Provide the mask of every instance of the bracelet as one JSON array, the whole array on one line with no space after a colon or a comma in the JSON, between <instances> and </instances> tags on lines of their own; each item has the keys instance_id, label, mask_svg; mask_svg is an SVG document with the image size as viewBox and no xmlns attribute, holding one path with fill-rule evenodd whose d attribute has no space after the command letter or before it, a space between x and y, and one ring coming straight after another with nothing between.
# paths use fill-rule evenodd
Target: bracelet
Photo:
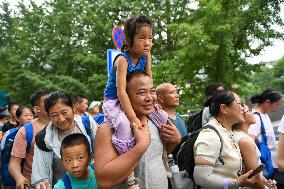
<instances>
[{"instance_id":1,"label":"bracelet","mask_svg":"<svg viewBox=\"0 0 284 189\"><path fill-rule=\"evenodd\" d=\"M225 180L224 178L224 189L238 189L240 184L239 185L239 181L235 179L235 180L230 179L229 181L227 177ZM226 187L228 188L225 188Z\"/></svg>"},{"instance_id":2,"label":"bracelet","mask_svg":"<svg viewBox=\"0 0 284 189\"><path fill-rule=\"evenodd\" d=\"M229 188L228 185L229 187L228 179L226 177L224 180L224 189L229 189Z\"/></svg>"}]
</instances>

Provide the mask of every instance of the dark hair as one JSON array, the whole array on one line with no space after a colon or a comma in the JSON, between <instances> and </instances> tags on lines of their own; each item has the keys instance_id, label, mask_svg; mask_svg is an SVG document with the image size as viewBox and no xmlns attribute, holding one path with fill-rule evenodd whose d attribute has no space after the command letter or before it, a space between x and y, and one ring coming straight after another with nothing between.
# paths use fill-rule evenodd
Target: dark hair
<instances>
[{"instance_id":1,"label":"dark hair","mask_svg":"<svg viewBox=\"0 0 284 189\"><path fill-rule=\"evenodd\" d=\"M11 112L12 107L16 105L19 106L20 106L20 104L15 102L12 102L8 104L8 111Z\"/></svg>"},{"instance_id":2,"label":"dark hair","mask_svg":"<svg viewBox=\"0 0 284 189\"><path fill-rule=\"evenodd\" d=\"M224 85L220 83L212 83L208 85L207 86L205 89L205 94L207 98L208 98L214 95L215 93L221 91L216 89L220 88L218 87L223 87L224 89Z\"/></svg>"},{"instance_id":3,"label":"dark hair","mask_svg":"<svg viewBox=\"0 0 284 189\"><path fill-rule=\"evenodd\" d=\"M30 110L32 113L32 110L27 106L20 105L18 109L16 111L16 117L19 118L22 114L24 109L26 108Z\"/></svg>"},{"instance_id":4,"label":"dark hair","mask_svg":"<svg viewBox=\"0 0 284 189\"><path fill-rule=\"evenodd\" d=\"M134 78L137 77L146 76L150 76L144 71L135 71L131 72L131 73L127 75L126 80L128 82Z\"/></svg>"},{"instance_id":5,"label":"dark hair","mask_svg":"<svg viewBox=\"0 0 284 189\"><path fill-rule=\"evenodd\" d=\"M72 108L73 108L73 104L71 99L69 95L66 93L62 91L55 91L53 92L52 92L46 97L44 105L45 107L46 112L49 113L49 109L53 106L59 101Z\"/></svg>"},{"instance_id":6,"label":"dark hair","mask_svg":"<svg viewBox=\"0 0 284 189\"><path fill-rule=\"evenodd\" d=\"M32 106L34 106L39 105L39 101L42 96L45 96L51 93L51 90L47 89L41 89L41 90L34 92L30 97L30 102Z\"/></svg>"},{"instance_id":7,"label":"dark hair","mask_svg":"<svg viewBox=\"0 0 284 189\"><path fill-rule=\"evenodd\" d=\"M251 101L254 105L254 103L258 103L260 104L266 101L267 100L269 100L271 102L275 102L281 99L282 98L282 94L279 92L274 90L268 89L265 90L260 94L255 95L251 97Z\"/></svg>"},{"instance_id":8,"label":"dark hair","mask_svg":"<svg viewBox=\"0 0 284 189\"><path fill-rule=\"evenodd\" d=\"M88 99L85 95L81 94L77 95L74 99L73 104L75 105L77 103L81 103L84 99Z\"/></svg>"},{"instance_id":9,"label":"dark hair","mask_svg":"<svg viewBox=\"0 0 284 189\"><path fill-rule=\"evenodd\" d=\"M126 49L129 48L125 43L125 40L128 39L130 40L130 47L132 47L133 43L133 42L135 35L139 29L143 26L150 26L148 27L153 28L152 26L152 22L149 17L148 17L144 15L140 15L138 16L134 16L130 18L127 19L124 25L124 29L125 37L124 43L122 47L122 51L128 50Z\"/></svg>"},{"instance_id":10,"label":"dark hair","mask_svg":"<svg viewBox=\"0 0 284 189\"><path fill-rule=\"evenodd\" d=\"M91 153L90 145L88 140L84 134L78 133L73 133L75 134L71 134L65 137L62 142L61 145L60 151L61 159L63 159L62 154L63 149L70 147L71 147L82 144L86 147L88 153Z\"/></svg>"},{"instance_id":11,"label":"dark hair","mask_svg":"<svg viewBox=\"0 0 284 189\"><path fill-rule=\"evenodd\" d=\"M211 103L211 105L209 107L209 111L212 116L217 116L219 113L220 109L220 105L223 104L230 106L234 101L235 100L234 95L235 94L231 91L221 91L217 93L211 98L210 97Z\"/></svg>"},{"instance_id":12,"label":"dark hair","mask_svg":"<svg viewBox=\"0 0 284 189\"><path fill-rule=\"evenodd\" d=\"M1 107L0 108L0 114L8 109L7 108L6 106L5 106ZM0 115L0 119L4 119L2 118L9 116L7 115Z\"/></svg>"}]
</instances>

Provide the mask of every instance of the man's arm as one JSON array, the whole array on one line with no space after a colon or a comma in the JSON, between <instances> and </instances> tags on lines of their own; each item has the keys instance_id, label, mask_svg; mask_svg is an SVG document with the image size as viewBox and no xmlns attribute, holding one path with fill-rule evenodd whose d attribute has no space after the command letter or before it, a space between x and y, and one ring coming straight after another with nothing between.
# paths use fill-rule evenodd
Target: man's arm
<instances>
[{"instance_id":1,"label":"man's arm","mask_svg":"<svg viewBox=\"0 0 284 189\"><path fill-rule=\"evenodd\" d=\"M29 180L22 175L21 170L21 166L22 158L19 158L11 156L11 158L9 164L9 171L12 177L15 179L16 183L16 188L19 189L24 189L24 185L30 185Z\"/></svg>"},{"instance_id":2,"label":"man's arm","mask_svg":"<svg viewBox=\"0 0 284 189\"><path fill-rule=\"evenodd\" d=\"M150 142L150 134L148 126L145 126L140 129L135 125L133 126L133 130L136 140L136 145L131 149L124 154L118 155L113 145L111 140L113 132L111 128L105 123L99 128L96 135L95 144L95 148L94 167L98 184L101 189L106 188L110 188L123 182L130 174L135 168L141 157L148 147Z\"/></svg>"},{"instance_id":3,"label":"man's arm","mask_svg":"<svg viewBox=\"0 0 284 189\"><path fill-rule=\"evenodd\" d=\"M9 171L11 175L15 180L17 189L24 189L24 185L30 185L30 184L29 180L22 175L21 169L21 165L22 161L26 156L26 150L22 150L25 149L26 149L27 145L25 132L25 128L24 127L20 128L20 129L15 137L13 147L11 153L11 158L9 164Z\"/></svg>"},{"instance_id":4,"label":"man's arm","mask_svg":"<svg viewBox=\"0 0 284 189\"><path fill-rule=\"evenodd\" d=\"M283 171L284 169L284 134L282 133L280 133L280 136L277 151L278 149L277 156L277 163L279 171Z\"/></svg>"},{"instance_id":5,"label":"man's arm","mask_svg":"<svg viewBox=\"0 0 284 189\"><path fill-rule=\"evenodd\" d=\"M168 121L167 124L163 125L161 129L160 130L160 134L162 139L166 144L167 153L170 154L176 147L181 141L181 136L175 125L170 121Z\"/></svg>"}]
</instances>

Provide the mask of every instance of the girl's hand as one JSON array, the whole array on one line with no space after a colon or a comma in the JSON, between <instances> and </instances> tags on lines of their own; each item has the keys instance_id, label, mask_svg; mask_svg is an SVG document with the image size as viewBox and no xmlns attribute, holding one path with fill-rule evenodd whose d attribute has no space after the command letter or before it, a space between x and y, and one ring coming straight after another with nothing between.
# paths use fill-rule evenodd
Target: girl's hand
<instances>
[{"instance_id":1,"label":"girl's hand","mask_svg":"<svg viewBox=\"0 0 284 189\"><path fill-rule=\"evenodd\" d=\"M162 109L161 105L157 104L154 104L154 107L156 111L158 111Z\"/></svg>"},{"instance_id":2,"label":"girl's hand","mask_svg":"<svg viewBox=\"0 0 284 189\"><path fill-rule=\"evenodd\" d=\"M151 139L150 131L148 127L148 125L146 125L142 127L141 128L141 129L138 128L134 122L132 128L133 132L136 142L136 146L139 146L142 150L144 153L147 149L150 143Z\"/></svg>"},{"instance_id":3,"label":"girl's hand","mask_svg":"<svg viewBox=\"0 0 284 189\"><path fill-rule=\"evenodd\" d=\"M243 187L244 186L249 186L255 183L256 177L258 177L259 173L255 175L251 178L250 179L248 178L253 172L253 170L248 171L246 174L244 174L238 177L239 186Z\"/></svg>"},{"instance_id":4,"label":"girl's hand","mask_svg":"<svg viewBox=\"0 0 284 189\"><path fill-rule=\"evenodd\" d=\"M130 125L133 130L133 126L135 123L135 127L138 127L138 129L142 129L143 126L140 120L136 117L135 119L130 121Z\"/></svg>"}]
</instances>

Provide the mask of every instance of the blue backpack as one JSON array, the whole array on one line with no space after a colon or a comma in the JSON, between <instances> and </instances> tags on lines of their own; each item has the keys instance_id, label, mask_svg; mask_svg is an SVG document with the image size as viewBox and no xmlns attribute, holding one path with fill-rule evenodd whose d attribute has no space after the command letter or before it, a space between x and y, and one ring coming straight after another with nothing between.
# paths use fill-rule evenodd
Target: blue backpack
<instances>
[{"instance_id":1,"label":"blue backpack","mask_svg":"<svg viewBox=\"0 0 284 189\"><path fill-rule=\"evenodd\" d=\"M260 141L256 139L256 144L261 154L260 160L261 158L261 163L265 165L265 168L263 172L263 176L268 179L272 178L272 175L273 177L275 171L273 166L272 163L271 153L270 150L267 145L267 138L265 130L263 121L260 114L258 112L254 112L254 114L258 115L260 119L261 125L261 132L262 140Z\"/></svg>"},{"instance_id":2,"label":"blue backpack","mask_svg":"<svg viewBox=\"0 0 284 189\"><path fill-rule=\"evenodd\" d=\"M13 128L8 131L10 132L8 135L5 140L5 143L3 148L1 151L1 167L2 182L4 186L15 186L16 184L15 180L13 178L10 174L8 169L9 163L11 156L11 152L13 147L14 141L16 135L19 130L18 128ZM24 125L26 133L26 140L27 142L26 153L28 153L30 149L33 137L33 128L31 123L27 123L29 124ZM21 165L23 169L24 161L24 159Z\"/></svg>"},{"instance_id":3,"label":"blue backpack","mask_svg":"<svg viewBox=\"0 0 284 189\"><path fill-rule=\"evenodd\" d=\"M91 126L90 119L89 115L85 115L83 116L82 117L82 122L85 128L86 132L90 139L92 152L92 157L94 157L94 139L93 134L91 130Z\"/></svg>"}]
</instances>

